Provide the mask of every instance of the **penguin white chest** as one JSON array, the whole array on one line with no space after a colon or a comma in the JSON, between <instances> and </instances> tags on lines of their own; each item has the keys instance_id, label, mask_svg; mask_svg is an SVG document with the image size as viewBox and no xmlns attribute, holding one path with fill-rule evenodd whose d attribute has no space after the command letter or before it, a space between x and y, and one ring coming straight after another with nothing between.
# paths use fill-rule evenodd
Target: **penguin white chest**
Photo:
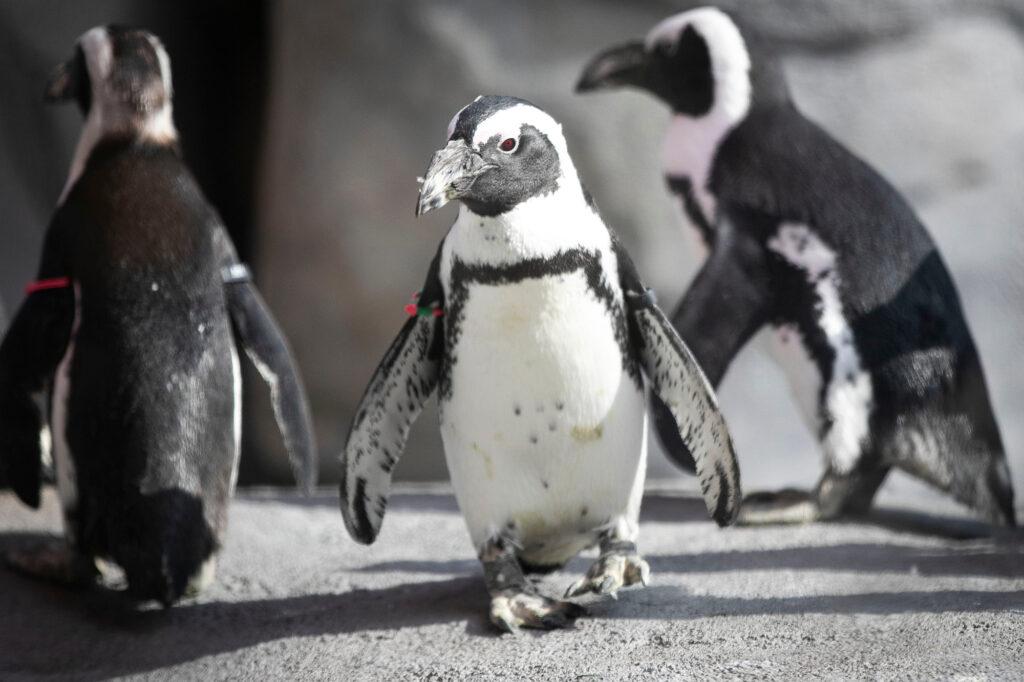
<instances>
[{"instance_id":1,"label":"penguin white chest","mask_svg":"<svg viewBox=\"0 0 1024 682\"><path fill-rule=\"evenodd\" d=\"M838 273L836 253L805 224L783 222L766 245L804 273L817 301L810 315L821 336L829 347L830 357L826 358L830 375L825 382L794 325L784 325L778 329L774 351L786 372L802 410L810 423L818 430L827 457L834 470L840 473L850 472L860 459L870 432L869 418L873 405L873 389L870 374L862 365L850 323L845 314L840 294L842 283Z\"/></svg>"},{"instance_id":2,"label":"penguin white chest","mask_svg":"<svg viewBox=\"0 0 1024 682\"><path fill-rule=\"evenodd\" d=\"M450 348L451 395L442 400L441 429L453 484L475 545L509 524L515 527L527 553L543 545L552 562L567 559L592 541L594 528L626 513L635 481L643 476L645 423L644 396L625 368L609 307L589 288L583 271L499 284L469 283L459 321L460 331L454 348Z\"/></svg>"}]
</instances>

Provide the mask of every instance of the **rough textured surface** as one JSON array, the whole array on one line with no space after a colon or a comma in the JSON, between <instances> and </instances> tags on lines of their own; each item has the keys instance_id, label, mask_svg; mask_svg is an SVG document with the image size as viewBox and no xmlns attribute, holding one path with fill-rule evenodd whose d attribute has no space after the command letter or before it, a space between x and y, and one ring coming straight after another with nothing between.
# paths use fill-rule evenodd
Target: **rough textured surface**
<instances>
[{"instance_id":1,"label":"rough textured surface","mask_svg":"<svg viewBox=\"0 0 1024 682\"><path fill-rule=\"evenodd\" d=\"M100 591L72 593L0 571L0 677L8 679L146 676L156 679L568 679L846 678L956 678L1019 679L1024 673L1024 536L1006 531L989 538L953 539L987 529L977 523L950 520L958 511L926 491L892 485L883 499L890 508L872 522L769 529L715 529L693 491L649 493L643 510L640 548L652 566L653 582L647 590L622 592L618 601L599 602L573 630L499 637L486 622L487 599L478 565L452 498L440 491L406 491L395 495L379 541L370 548L357 545L345 535L332 492L307 499L273 491L246 493L235 503L218 581L198 601L186 602L170 611L132 611L117 595ZM54 496L48 494L43 513L32 514L7 494L0 495L0 549L31 542L60 527ZM558 594L586 570L593 558L585 555L543 581L543 589ZM897 506L928 511L931 516L893 509Z\"/></svg>"}]
</instances>

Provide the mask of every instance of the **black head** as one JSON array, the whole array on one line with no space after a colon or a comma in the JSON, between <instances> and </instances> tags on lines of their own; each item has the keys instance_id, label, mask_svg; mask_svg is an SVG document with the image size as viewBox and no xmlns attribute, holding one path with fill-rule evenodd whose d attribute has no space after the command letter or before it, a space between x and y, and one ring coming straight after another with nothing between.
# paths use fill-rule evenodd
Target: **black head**
<instances>
[{"instance_id":1,"label":"black head","mask_svg":"<svg viewBox=\"0 0 1024 682\"><path fill-rule=\"evenodd\" d=\"M145 121L169 110L172 95L169 59L160 41L152 34L142 30L112 25L94 28L82 35L76 43L74 57L57 67L46 88L45 99L49 102L76 101L84 115L88 116L93 107L103 106L105 115L115 121Z\"/></svg>"},{"instance_id":2,"label":"black head","mask_svg":"<svg viewBox=\"0 0 1024 682\"><path fill-rule=\"evenodd\" d=\"M643 42L636 41L610 49L596 56L585 68L576 87L578 93L629 86L650 92L668 104L676 113L695 118L707 115L718 107L739 116L745 113L756 90L758 96L772 97L771 89L784 96L785 84L766 77L758 84L761 71L775 73L769 59L728 14L716 8L705 7L684 12L665 19L653 28ZM755 53L759 64L751 65Z\"/></svg>"},{"instance_id":3,"label":"black head","mask_svg":"<svg viewBox=\"0 0 1024 682\"><path fill-rule=\"evenodd\" d=\"M481 96L458 112L449 124L447 145L435 153L423 180L417 207L417 215L439 207L453 199L461 201L473 212L482 216L499 215L532 198L555 192L566 179L566 171L575 172L569 159L560 125L546 113L525 100L504 96Z\"/></svg>"}]
</instances>

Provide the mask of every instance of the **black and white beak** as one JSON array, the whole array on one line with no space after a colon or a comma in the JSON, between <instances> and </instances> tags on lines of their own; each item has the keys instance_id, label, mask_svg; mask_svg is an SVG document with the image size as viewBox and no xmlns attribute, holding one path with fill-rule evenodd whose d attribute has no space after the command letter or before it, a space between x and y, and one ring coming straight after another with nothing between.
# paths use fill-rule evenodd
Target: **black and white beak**
<instances>
[{"instance_id":1,"label":"black and white beak","mask_svg":"<svg viewBox=\"0 0 1024 682\"><path fill-rule=\"evenodd\" d=\"M418 216L440 207L452 200L461 198L469 192L478 177L495 166L489 163L478 153L469 147L463 139L450 140L445 147L434 153L428 168L422 180L416 210Z\"/></svg>"},{"instance_id":2,"label":"black and white beak","mask_svg":"<svg viewBox=\"0 0 1024 682\"><path fill-rule=\"evenodd\" d=\"M648 85L650 64L649 55L642 42L636 41L608 49L591 60L585 68L576 86L576 91L580 93L625 86L644 87Z\"/></svg>"}]
</instances>

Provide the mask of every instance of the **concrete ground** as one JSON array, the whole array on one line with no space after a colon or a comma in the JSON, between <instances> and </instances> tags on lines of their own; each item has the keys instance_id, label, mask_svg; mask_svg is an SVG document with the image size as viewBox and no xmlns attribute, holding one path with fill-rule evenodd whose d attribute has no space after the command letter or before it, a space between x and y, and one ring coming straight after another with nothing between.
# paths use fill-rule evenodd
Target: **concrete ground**
<instances>
[{"instance_id":1,"label":"concrete ground","mask_svg":"<svg viewBox=\"0 0 1024 682\"><path fill-rule=\"evenodd\" d=\"M70 592L0 570L0 679L143 677L161 679L478 679L901 678L1020 679L1024 674L1024 536L964 520L951 504L921 487L896 483L884 489L879 512L866 522L760 529L715 529L692 490L651 490L644 504L641 545L654 573L651 586L590 606L590 615L569 630L502 637L486 621L487 597L467 534L452 497L444 489L402 488L394 494L379 542L369 548L356 545L345 533L332 490L305 499L284 491L246 491L236 500L217 582L200 598L167 611L131 608L116 594L104 591ZM32 514L7 493L0 495L0 549L36 542L60 528L54 494L47 495L43 512ZM590 564L584 556L542 582L546 590L557 595Z\"/></svg>"}]
</instances>

